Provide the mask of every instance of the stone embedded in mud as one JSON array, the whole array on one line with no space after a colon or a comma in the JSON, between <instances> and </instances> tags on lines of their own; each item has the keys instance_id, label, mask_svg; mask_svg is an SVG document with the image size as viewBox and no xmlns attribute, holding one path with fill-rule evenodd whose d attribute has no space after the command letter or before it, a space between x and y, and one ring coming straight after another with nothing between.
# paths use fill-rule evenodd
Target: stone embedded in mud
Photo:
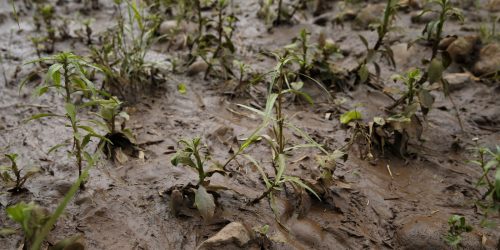
<instances>
[{"instance_id":1,"label":"stone embedded in mud","mask_svg":"<svg viewBox=\"0 0 500 250\"><path fill-rule=\"evenodd\" d=\"M451 249L444 241L443 236L446 235L448 226L447 220L448 216L438 216L417 215L406 217L395 223L401 225L399 229L396 231L395 238L397 243L396 248L399 249L413 249L417 250L424 249ZM461 243L464 249L481 249L481 240L470 233L462 234L463 239Z\"/></svg>"},{"instance_id":2,"label":"stone embedded in mud","mask_svg":"<svg viewBox=\"0 0 500 250\"><path fill-rule=\"evenodd\" d=\"M208 69L208 65L205 61L201 60L198 60L196 61L188 67L187 74L188 76L192 76L205 71Z\"/></svg>"},{"instance_id":3,"label":"stone embedded in mud","mask_svg":"<svg viewBox=\"0 0 500 250\"><path fill-rule=\"evenodd\" d=\"M493 73L496 71L500 71L500 43L492 43L485 46L480 50L479 57L473 68L474 74L479 76L485 74Z\"/></svg>"},{"instance_id":4,"label":"stone embedded in mud","mask_svg":"<svg viewBox=\"0 0 500 250\"><path fill-rule=\"evenodd\" d=\"M254 238L251 230L247 229L246 226L239 222L232 222L227 225L215 235L203 242L198 246L197 250L208 250L215 249L219 250L240 249L248 249L248 243Z\"/></svg>"},{"instance_id":5,"label":"stone embedded in mud","mask_svg":"<svg viewBox=\"0 0 500 250\"><path fill-rule=\"evenodd\" d=\"M479 37L475 35L469 35L471 36L460 37L455 40L450 44L446 50L449 54L454 63L463 63L467 64L473 62L474 58L474 53L480 44L481 42Z\"/></svg>"},{"instance_id":6,"label":"stone embedded in mud","mask_svg":"<svg viewBox=\"0 0 500 250\"><path fill-rule=\"evenodd\" d=\"M161 23L158 29L158 33L161 35L164 35L169 34L176 30L180 25L178 24L176 20L166 20Z\"/></svg>"},{"instance_id":7,"label":"stone embedded in mud","mask_svg":"<svg viewBox=\"0 0 500 250\"><path fill-rule=\"evenodd\" d=\"M473 83L477 80L473 75L467 72L465 73L454 73L446 74L442 77L449 83L449 89L451 92L460 90L469 85Z\"/></svg>"},{"instance_id":8,"label":"stone embedded in mud","mask_svg":"<svg viewBox=\"0 0 500 250\"><path fill-rule=\"evenodd\" d=\"M368 5L358 12L358 13L352 24L352 29L357 30L369 29L369 25L374 23L379 22L380 19L385 7L385 4L368 4Z\"/></svg>"}]
</instances>

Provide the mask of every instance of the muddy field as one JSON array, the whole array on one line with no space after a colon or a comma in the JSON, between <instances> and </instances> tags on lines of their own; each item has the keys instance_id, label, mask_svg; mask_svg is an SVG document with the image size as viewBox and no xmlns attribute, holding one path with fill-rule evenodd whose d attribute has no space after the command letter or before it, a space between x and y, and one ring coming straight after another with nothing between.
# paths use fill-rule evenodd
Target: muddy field
<instances>
[{"instance_id":1,"label":"muddy field","mask_svg":"<svg viewBox=\"0 0 500 250\"><path fill-rule=\"evenodd\" d=\"M267 198L253 205L247 203L264 193L266 187L257 168L242 156L228 164L226 175L214 174L210 179L216 206L214 217L205 221L192 204L172 205L172 196L179 188L197 184L197 172L185 165L172 166L171 158L179 148L178 140L199 136L207 146L212 162L225 162L262 122L261 117L237 104L242 104L261 109L265 107L268 83L263 80L240 91L237 87L237 77L228 79L216 74L207 76L186 61L187 50L182 38L196 33L196 21L181 20L177 25L180 30L174 38L161 39L151 46L144 58L158 69L157 86L141 85L121 98L130 117L126 123L137 139L137 152L119 160L103 159L92 169L84 190L79 190L46 239L44 247L73 235L81 235L86 249L224 249L452 249L443 239L449 230L448 217L461 214L474 229L463 234L460 249L500 249L499 210L487 213L478 204L487 188L475 186L482 172L480 167L468 162L476 157L471 150L477 137L479 144L492 149L500 143L500 83L498 78L478 74L478 60L500 68L499 40L481 41L479 26L491 27L491 16L500 15L500 0L451 2L463 11L465 23L452 19L445 24L442 36L473 37L477 40L473 52L464 55L466 63L455 60L446 70L443 77L449 80L453 104L437 84L431 93L435 100L426 118L419 112L422 131L421 138L411 137L403 156L387 148L386 153L374 147L372 160L363 156L362 147L356 143L346 151L348 160L337 159L332 182L321 191L321 201L309 192L299 192L290 185L274 193L277 215L273 211ZM49 148L72 137L65 119L43 119L25 122L31 115L49 112L64 113L64 99L52 91L39 98L32 95L47 69L47 65L24 64L38 57L31 38L46 32L36 30L33 17L36 13L36 2L30 10L22 1L14 1L15 13L9 0L4 0L0 8L1 79L0 84L0 154L17 153L19 166L38 166L42 171L25 183L27 191L12 195L4 185L0 191L0 228L19 228L6 214L5 209L21 201L34 202L52 212L78 177L74 159L66 151L72 149L69 145L49 154ZM355 108L362 114L362 122L370 122L375 117L388 115L385 107L395 102L386 89L404 87L390 78L395 74L402 74L412 67L426 68L422 61L432 53L432 47L424 41L407 48L422 32L428 16L417 17L425 1L402 1L393 24L399 28L388 33L383 42L393 50L396 68L379 58L375 59L381 68L379 77L370 77L372 84L353 84L349 89L325 84L327 92L310 83L302 89L314 99L314 106L299 98L285 99L283 111L289 122L300 128L329 152L342 148L352 137L351 128L339 120L340 115ZM315 44L321 35L331 40L341 48L331 64L340 72L349 72L365 55L365 47L358 35L363 35L370 45L377 41L377 32L367 27L370 22L382 18L385 2L370 1L362 2L323 1L320 7L312 0L306 8L300 8L288 22L273 26L257 16L260 6L258 0L233 0L225 11L238 17L232 40L235 47L234 58L249 65L251 74L265 73L277 65L275 59L260 52L282 51L304 29L310 32L310 43ZM64 38L58 28L53 53L68 51L87 57L92 46L101 49L101 34L116 24L117 9L113 1L100 0L97 9L89 9L87 1L51 1L55 8L55 27L66 22L68 33ZM287 175L299 177L313 187L322 173L315 157L322 151L306 148L288 154ZM261 163L267 175L274 176L271 150L262 140L245 151ZM0 237L0 249L22 249L23 233L19 229L16 233ZM285 134L290 143L301 143L302 136L293 130ZM91 33L88 45L84 22L90 18ZM204 16L215 16L215 8L209 6L203 9ZM104 77L97 75L91 80L99 87ZM36 75L19 91L20 83L31 75ZM488 44L493 44L490 53L479 52ZM480 226L486 216L491 226ZM81 115L88 118L93 110L89 109ZM269 229L264 234L258 231L267 225ZM162 24L157 34L169 28ZM89 148L96 148L97 142L91 141ZM370 64L368 68L373 74L377 70ZM9 165L8 159L3 159L0 165ZM163 22L173 19L166 13ZM42 56L52 54L42 50Z\"/></svg>"}]
</instances>

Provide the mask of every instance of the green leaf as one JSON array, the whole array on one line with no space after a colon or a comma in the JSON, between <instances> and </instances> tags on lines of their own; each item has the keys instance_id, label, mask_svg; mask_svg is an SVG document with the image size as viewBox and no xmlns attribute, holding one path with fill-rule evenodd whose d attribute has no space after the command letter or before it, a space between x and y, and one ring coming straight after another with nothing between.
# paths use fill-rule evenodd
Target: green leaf
<instances>
[{"instance_id":1,"label":"green leaf","mask_svg":"<svg viewBox=\"0 0 500 250\"><path fill-rule=\"evenodd\" d=\"M70 143L66 143L68 142L64 143L58 144L52 147L48 150L47 154L51 154L54 150L55 151L61 147L65 146L70 145Z\"/></svg>"},{"instance_id":2,"label":"green leaf","mask_svg":"<svg viewBox=\"0 0 500 250\"><path fill-rule=\"evenodd\" d=\"M74 104L70 103L66 103L65 108L66 109L66 113L70 119L73 124L75 124L76 120L76 108Z\"/></svg>"},{"instance_id":3,"label":"green leaf","mask_svg":"<svg viewBox=\"0 0 500 250\"><path fill-rule=\"evenodd\" d=\"M177 88L179 93L181 94L185 94L187 93L187 89L185 84L183 83L182 83L178 85Z\"/></svg>"},{"instance_id":4,"label":"green leaf","mask_svg":"<svg viewBox=\"0 0 500 250\"><path fill-rule=\"evenodd\" d=\"M353 120L358 120L362 119L362 116L360 112L356 110L352 110L345 113L340 116L340 121L342 124L346 124Z\"/></svg>"},{"instance_id":5,"label":"green leaf","mask_svg":"<svg viewBox=\"0 0 500 250\"><path fill-rule=\"evenodd\" d=\"M249 160L258 170L262 177L265 183L267 188L270 188L272 185L269 180L266 174L263 169L254 158L249 155L245 154L242 155Z\"/></svg>"},{"instance_id":6,"label":"green leaf","mask_svg":"<svg viewBox=\"0 0 500 250\"><path fill-rule=\"evenodd\" d=\"M307 190L311 193L316 196L318 200L322 200L321 199L317 194L317 193L304 183L298 177L292 176L287 176L283 179L285 179L285 181L289 181L297 184L303 188Z\"/></svg>"},{"instance_id":7,"label":"green leaf","mask_svg":"<svg viewBox=\"0 0 500 250\"><path fill-rule=\"evenodd\" d=\"M364 83L368 80L369 74L368 68L367 68L366 64L362 64L357 72L360 80L360 83Z\"/></svg>"},{"instance_id":8,"label":"green leaf","mask_svg":"<svg viewBox=\"0 0 500 250\"><path fill-rule=\"evenodd\" d=\"M207 221L214 217L213 216L215 212L215 205L213 195L208 193L205 188L204 188L201 184L197 190L196 189L195 196L195 204L197 208L204 220Z\"/></svg>"},{"instance_id":9,"label":"green leaf","mask_svg":"<svg viewBox=\"0 0 500 250\"><path fill-rule=\"evenodd\" d=\"M25 121L25 122L29 122L29 121L38 119L46 117L54 117L54 116L58 117L62 117L61 115L49 113L40 113L42 114L37 114L32 116L26 120Z\"/></svg>"},{"instance_id":10,"label":"green leaf","mask_svg":"<svg viewBox=\"0 0 500 250\"><path fill-rule=\"evenodd\" d=\"M278 169L276 177L276 182L282 181L281 180L281 179L285 170L286 166L286 156L283 154L279 154L278 156L278 160L277 165L278 163Z\"/></svg>"},{"instance_id":11,"label":"green leaf","mask_svg":"<svg viewBox=\"0 0 500 250\"><path fill-rule=\"evenodd\" d=\"M0 228L0 236L7 236L13 234L15 234L17 232L16 229L10 228Z\"/></svg>"},{"instance_id":12,"label":"green leaf","mask_svg":"<svg viewBox=\"0 0 500 250\"><path fill-rule=\"evenodd\" d=\"M434 102L434 98L430 93L429 91L425 89L421 89L418 94L418 97L420 101L421 106L426 107L424 108L430 109L432 106Z\"/></svg>"},{"instance_id":13,"label":"green leaf","mask_svg":"<svg viewBox=\"0 0 500 250\"><path fill-rule=\"evenodd\" d=\"M432 84L439 81L442 78L442 74L444 70L445 70L442 62L440 59L434 58L429 65L428 70L428 80L430 84Z\"/></svg>"}]
</instances>

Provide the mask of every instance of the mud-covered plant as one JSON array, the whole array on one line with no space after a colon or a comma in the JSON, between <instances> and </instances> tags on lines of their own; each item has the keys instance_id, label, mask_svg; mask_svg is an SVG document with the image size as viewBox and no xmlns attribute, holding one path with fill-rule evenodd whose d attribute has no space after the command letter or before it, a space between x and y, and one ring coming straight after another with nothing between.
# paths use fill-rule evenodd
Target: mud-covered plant
<instances>
[{"instance_id":1,"label":"mud-covered plant","mask_svg":"<svg viewBox=\"0 0 500 250\"><path fill-rule=\"evenodd\" d=\"M137 151L137 147L135 138L131 130L126 127L126 122L129 119L129 115L124 111L122 111L122 103L116 96L112 96L107 99L100 99L94 102L98 106L99 110L97 116L101 118L102 122L95 120L91 120L91 122L101 127L105 132L105 134L98 144L103 148L103 153L109 158L115 159L120 159L116 152L117 148L125 150L126 149Z\"/></svg>"},{"instance_id":2,"label":"mud-covered plant","mask_svg":"<svg viewBox=\"0 0 500 250\"><path fill-rule=\"evenodd\" d=\"M7 187L11 187L10 192L15 193L19 193L26 190L24 186L27 180L34 176L36 173L40 172L40 168L34 167L23 172L24 169L19 167L17 161L18 154L5 154L5 156L10 162L10 166L0 166L0 179L5 183Z\"/></svg>"},{"instance_id":3,"label":"mud-covered plant","mask_svg":"<svg viewBox=\"0 0 500 250\"><path fill-rule=\"evenodd\" d=\"M297 0L289 4L282 0L262 0L258 2L260 3L260 8L257 14L259 18L264 19L267 25L275 25L277 26L289 22L293 17L299 9L304 8L306 4L309 0Z\"/></svg>"},{"instance_id":4,"label":"mud-covered plant","mask_svg":"<svg viewBox=\"0 0 500 250\"><path fill-rule=\"evenodd\" d=\"M65 102L64 106L65 114L47 113L43 113L32 116L29 120L39 119L46 117L58 117L63 118L67 121L72 133L71 145L73 149L69 152L74 156L80 177L84 166L84 161L90 159L90 154L85 150L92 137L102 139L103 137L94 131L92 127L85 125L79 116L82 110L87 105L83 104L77 104L77 101L73 98L76 93L80 93L89 99L98 98L97 92L93 83L87 79L88 69L97 70L100 69L80 57L69 52L62 52L62 53L32 61L32 63L40 61L50 65L47 71L45 79L42 84L33 91L35 95L40 96L51 90L61 95ZM50 152L60 147L68 145L68 141L53 147L48 151Z\"/></svg>"},{"instance_id":5,"label":"mud-covered plant","mask_svg":"<svg viewBox=\"0 0 500 250\"><path fill-rule=\"evenodd\" d=\"M419 69L413 69L402 75L395 75L391 78L395 81L400 81L405 85L406 89L402 94L404 102L402 109L406 110L413 105L419 106L423 114L427 115L434 102L434 97L430 93L429 88L424 85L418 83L423 75Z\"/></svg>"},{"instance_id":6,"label":"mud-covered plant","mask_svg":"<svg viewBox=\"0 0 500 250\"><path fill-rule=\"evenodd\" d=\"M300 67L299 72L305 75L312 66L310 61L313 61L308 58L308 54L310 54L310 47L312 47L309 41L310 33L306 29L302 29L297 37L293 39L293 43L285 47L288 51L292 54L296 56L296 60Z\"/></svg>"},{"instance_id":7,"label":"mud-covered plant","mask_svg":"<svg viewBox=\"0 0 500 250\"><path fill-rule=\"evenodd\" d=\"M470 225L466 223L465 217L458 215L453 215L448 219L448 223L449 227L447 234L444 237L445 242L454 248L458 249L462 240L462 234L468 232L470 232L474 229Z\"/></svg>"},{"instance_id":8,"label":"mud-covered plant","mask_svg":"<svg viewBox=\"0 0 500 250\"><path fill-rule=\"evenodd\" d=\"M215 36L207 34L201 38L203 43L207 43L204 45L200 46L200 49L204 48L205 51L201 52L200 56L208 63L208 67L205 73L205 78L210 74L215 64L218 64L224 74L224 78L228 78L228 75L233 75L231 68L232 68L230 56L235 53L236 49L233 43L232 39L236 23L238 20L234 14L225 15L225 11L229 4L229 0L218 0L215 5L216 7L217 17L213 20L207 20L215 23L216 31ZM208 53L206 52L211 51L211 58L207 60L201 55ZM215 49L213 50L206 46L206 45L211 43L215 43ZM214 40L216 41L209 41Z\"/></svg>"},{"instance_id":9,"label":"mud-covered plant","mask_svg":"<svg viewBox=\"0 0 500 250\"><path fill-rule=\"evenodd\" d=\"M482 168L482 174L477 182L476 187L485 186L487 189L482 198L483 199L490 197L493 203L491 207L495 208L500 209L500 146L496 146L495 151L488 148L478 145L476 139L476 148L475 146L476 159L470 162ZM492 180L490 175L494 172Z\"/></svg>"},{"instance_id":10,"label":"mud-covered plant","mask_svg":"<svg viewBox=\"0 0 500 250\"><path fill-rule=\"evenodd\" d=\"M359 36L366 49L366 55L356 68L350 72L356 73L355 84L360 83L364 83L369 80L370 73L368 69L368 64L373 62L376 72L377 79L380 75L381 69L377 62L374 61L378 53L382 57L386 58L389 64L395 67L394 55L392 50L388 44L384 43L386 36L390 31L394 30L393 21L395 19L399 6L397 0L387 0L382 19L378 22L369 25L377 30L377 41L371 48L367 40L364 36L360 35Z\"/></svg>"},{"instance_id":11,"label":"mud-covered plant","mask_svg":"<svg viewBox=\"0 0 500 250\"><path fill-rule=\"evenodd\" d=\"M54 47L55 39L56 39L55 34L56 29L53 25L53 20L55 17L55 9L53 5L49 4L40 5L38 11L42 18L45 25L45 28L47 33L47 37L50 42L50 51L53 51Z\"/></svg>"},{"instance_id":12,"label":"mud-covered plant","mask_svg":"<svg viewBox=\"0 0 500 250\"><path fill-rule=\"evenodd\" d=\"M134 2L126 1L127 7L124 11L121 7L121 1L116 3L117 11L117 25L105 32L101 38L103 39L102 47L92 47L92 58L94 62L99 65L105 76L103 86L106 90L114 95L118 95L122 100L133 99L132 101L137 101L139 97L138 93L144 92L145 86L150 87L156 86L157 82L161 80L156 76L157 70L154 64L145 59L146 54L151 46L162 37L155 37L155 32L159 25L159 20L155 18L149 18L145 13L145 9Z\"/></svg>"},{"instance_id":13,"label":"mud-covered plant","mask_svg":"<svg viewBox=\"0 0 500 250\"><path fill-rule=\"evenodd\" d=\"M307 100L311 100L309 96L305 93L292 88L289 82L289 73L287 69L288 64L293 63L294 57L283 57L276 55L278 62L275 68L270 74L272 78L270 83L266 105L264 110L258 110L248 106L240 105L243 107L256 113L261 116L263 121L241 146L235 155L241 154L254 164L258 168L267 189L258 197L251 201L252 204L257 203L264 198L269 197L271 205L274 211L274 193L282 189L286 183L290 184L294 189L301 190L307 190L314 195L319 198L315 191L305 184L301 178L296 176L288 175L286 170L289 163L287 159L287 154L299 148L314 148L318 149L323 153L328 156L329 154L321 145L317 143L303 131L290 122L284 113L283 107L287 95L292 94L305 96ZM265 141L272 151L271 162L274 172L274 178L270 177L256 159L248 154L243 154L243 151L259 140ZM306 142L305 144L291 145L288 139L285 135L285 130L290 130L301 135ZM265 133L266 129L271 130L271 136Z\"/></svg>"},{"instance_id":14,"label":"mud-covered plant","mask_svg":"<svg viewBox=\"0 0 500 250\"><path fill-rule=\"evenodd\" d=\"M206 152L206 148L201 142L201 138L196 138L189 140L180 140L178 144L182 146L172 158L171 162L174 166L181 165L189 166L198 172L198 181L194 188L196 188L194 200L195 200L195 205L204 219L208 220L213 217L215 210L215 204L213 195L207 192L210 182L206 178L211 176L217 172L221 173L223 172L219 167L208 169L206 163L208 159L208 155Z\"/></svg>"}]
</instances>

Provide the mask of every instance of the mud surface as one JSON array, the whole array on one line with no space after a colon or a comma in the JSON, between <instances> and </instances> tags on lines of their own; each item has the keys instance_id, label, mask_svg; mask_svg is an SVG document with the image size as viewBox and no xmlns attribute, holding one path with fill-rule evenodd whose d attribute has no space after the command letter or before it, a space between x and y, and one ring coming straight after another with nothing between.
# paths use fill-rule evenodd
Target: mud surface
<instances>
[{"instance_id":1,"label":"mud surface","mask_svg":"<svg viewBox=\"0 0 500 250\"><path fill-rule=\"evenodd\" d=\"M452 97L459 108L464 130L460 128L452 103L439 91L433 92L436 102L424 125L422 140L410 141L411 158L404 159L388 154L371 162L360 159L356 148L352 149L346 162L339 162L335 172L337 179L322 202L306 195L304 199L310 204L300 216L292 216L296 197L282 193L277 203L282 216L283 228L278 225L267 201L251 206L245 204L266 190L257 170L243 160L230 164L230 176L214 175L211 184L227 186L230 190L219 192L216 216L212 221L204 222L195 209L188 209L179 217L174 216L169 205L170 197L164 192L175 186L196 182L197 174L189 168L172 166L170 159L179 139L200 136L208 145L214 161L225 161L237 147L236 141L247 137L260 122L258 117L236 105L255 103L265 105L265 85L250 88L253 95L233 98L225 94L232 83L217 79L204 80L202 75L190 76L169 73L164 89L143 96L134 104L127 105L131 120L127 123L145 150L145 159L131 159L122 165L105 160L91 171L86 190L78 193L48 238L49 243L73 234L83 234L87 249L193 249L231 222L244 222L249 228L269 225L270 249L447 249L442 237L446 233L448 217L453 214L463 215L474 228L472 232L464 234L463 246L467 249L495 249L499 247L500 231L498 227L483 228L478 225L484 215L475 203L485 191L474 187L481 170L466 161L472 157L467 148L473 146L472 138L478 137L481 144L492 147L500 142L500 87L498 82L461 81L452 92ZM27 183L28 193L13 196L3 190L0 196L0 221L2 226L15 226L5 215L4 208L20 201L32 201L53 210L76 177L75 165L63 149L47 156L49 148L69 137L70 133L63 123L53 119L24 123L23 119L42 111L63 111L53 107L62 102L58 96L48 95L42 98L32 98L30 94L38 81L31 82L19 93L19 83L36 68L22 63L37 57L28 37L35 33L32 21L32 11L26 10L18 0L19 28L8 4L5 0L0 9L0 47L2 51L2 75L0 85L0 152L18 152L21 165L41 166L44 172ZM235 35L238 57L257 71L264 72L275 65L273 59L258 55L259 50L272 51L290 43L303 27L312 32L312 42L321 32L338 43L349 55L337 61L339 67L353 68L362 55L364 47L357 34L363 34L373 44L377 33L366 29L352 29L353 22L347 20L342 27L331 24L316 25L310 12L298 13L293 24L276 27L269 32L262 20L257 19L258 1L235 1L234 9L240 19ZM323 94L312 87L308 90L316 101L315 106L294 102L288 103L285 109L292 122L307 132L317 141L332 150L341 147L349 136L347 129L339 123L338 116L358 103L366 121L384 113L382 108L392 102L386 95L367 86L361 86L350 92L331 92L335 97L348 100L343 104L335 107ZM396 54L397 70L382 62L382 79L390 79L391 75L421 64L420 59L431 52L430 47L417 43L407 51L405 46L419 35L424 25L409 20L418 10L400 11L396 23L405 31L391 33L389 39ZM469 7L465 12L467 22L463 25L453 21L446 25L446 35L477 34L476 28L487 20L488 6ZM319 173L314 158L315 152L306 150L291 156L292 163L287 172L312 181ZM112 1L101 1L101 8L80 16L94 18L95 36L113 22L112 16L114 12ZM71 1L57 6L57 12L70 20L70 31L81 29L82 25L75 14L83 5ZM85 56L89 51L85 44L72 33L72 37L56 43L56 51L70 50ZM167 65L182 51L167 50L165 44L156 44L149 56L158 62ZM0 249L17 249L23 241L20 235L0 238ZM263 144L252 148L249 153L268 163L270 152ZM339 2L327 1L326 15L334 16L341 11ZM355 12L375 3L363 2L350 6ZM188 93L182 94L176 90L179 83L186 83ZM490 214L490 221L500 223L499 216ZM446 74L462 71L460 66L451 68ZM300 139L298 135L290 133L291 141ZM385 80L386 86L395 86L391 80ZM333 113L332 119L325 119L326 113ZM268 173L272 172L270 164L265 163Z\"/></svg>"}]
</instances>

